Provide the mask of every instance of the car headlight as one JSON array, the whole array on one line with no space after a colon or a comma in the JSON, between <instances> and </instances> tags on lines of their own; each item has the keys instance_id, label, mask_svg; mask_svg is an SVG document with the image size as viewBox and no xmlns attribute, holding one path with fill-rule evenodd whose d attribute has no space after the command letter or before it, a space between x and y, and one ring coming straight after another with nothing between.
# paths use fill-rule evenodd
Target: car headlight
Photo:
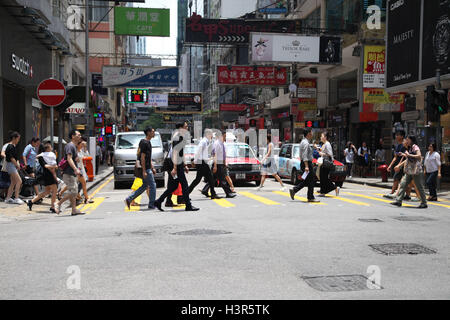
<instances>
[{"instance_id":1,"label":"car headlight","mask_svg":"<svg viewBox=\"0 0 450 320\"><path fill-rule=\"evenodd\" d=\"M261 167L259 164L252 164L252 171L260 171Z\"/></svg>"},{"instance_id":2,"label":"car headlight","mask_svg":"<svg viewBox=\"0 0 450 320\"><path fill-rule=\"evenodd\" d=\"M126 165L126 161L125 160L117 159L115 161L116 166L124 166Z\"/></svg>"}]
</instances>

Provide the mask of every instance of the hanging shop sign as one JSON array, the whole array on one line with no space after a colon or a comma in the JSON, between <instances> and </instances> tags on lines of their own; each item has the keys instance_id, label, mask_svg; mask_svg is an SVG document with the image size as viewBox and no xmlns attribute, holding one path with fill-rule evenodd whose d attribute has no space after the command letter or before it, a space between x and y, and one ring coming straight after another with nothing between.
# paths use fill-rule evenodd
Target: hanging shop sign
<instances>
[{"instance_id":1,"label":"hanging shop sign","mask_svg":"<svg viewBox=\"0 0 450 320\"><path fill-rule=\"evenodd\" d=\"M233 19L203 19L201 16L194 13L191 17L186 19L185 43L210 43L233 44L249 44L249 32L265 32L288 33L301 32L301 20L255 20Z\"/></svg>"},{"instance_id":2,"label":"hanging shop sign","mask_svg":"<svg viewBox=\"0 0 450 320\"><path fill-rule=\"evenodd\" d=\"M251 50L250 51L251 56L250 60L255 63L262 62L308 63L329 64L340 64L342 55L341 42L341 37L319 36L307 36L292 34L268 33L252 33L250 35Z\"/></svg>"},{"instance_id":3,"label":"hanging shop sign","mask_svg":"<svg viewBox=\"0 0 450 320\"><path fill-rule=\"evenodd\" d=\"M203 110L203 100L202 93L169 93L168 98L168 106L162 107L164 106L157 106L155 109L156 112L163 113L181 113L186 114L201 113Z\"/></svg>"},{"instance_id":4,"label":"hanging shop sign","mask_svg":"<svg viewBox=\"0 0 450 320\"><path fill-rule=\"evenodd\" d=\"M170 9L164 9L143 8L129 7L114 7L114 33L117 35L140 36L151 36L170 37Z\"/></svg>"},{"instance_id":5,"label":"hanging shop sign","mask_svg":"<svg viewBox=\"0 0 450 320\"><path fill-rule=\"evenodd\" d=\"M237 112L241 112L247 109L248 107L248 105L242 104L220 104L219 109L220 107L220 111L226 111Z\"/></svg>"},{"instance_id":6,"label":"hanging shop sign","mask_svg":"<svg viewBox=\"0 0 450 320\"><path fill-rule=\"evenodd\" d=\"M298 95L298 110L300 111L317 110L317 79L313 78L303 78L299 79L299 83L297 91Z\"/></svg>"},{"instance_id":7,"label":"hanging shop sign","mask_svg":"<svg viewBox=\"0 0 450 320\"><path fill-rule=\"evenodd\" d=\"M148 90L146 89L126 89L126 102L129 103L144 103L148 101Z\"/></svg>"},{"instance_id":8,"label":"hanging shop sign","mask_svg":"<svg viewBox=\"0 0 450 320\"><path fill-rule=\"evenodd\" d=\"M364 62L363 85L364 88L385 88L385 46L364 46Z\"/></svg>"},{"instance_id":9,"label":"hanging shop sign","mask_svg":"<svg viewBox=\"0 0 450 320\"><path fill-rule=\"evenodd\" d=\"M11 63L12 61L11 67L26 76L30 78L33 78L33 68L28 59L27 59L23 57L19 57L14 52L11 56Z\"/></svg>"},{"instance_id":10,"label":"hanging shop sign","mask_svg":"<svg viewBox=\"0 0 450 320\"><path fill-rule=\"evenodd\" d=\"M133 66L129 67L113 66L103 66L102 70L103 82L103 87L148 87L165 88L178 87L178 67L149 67Z\"/></svg>"},{"instance_id":11,"label":"hanging shop sign","mask_svg":"<svg viewBox=\"0 0 450 320\"><path fill-rule=\"evenodd\" d=\"M148 101L144 104L147 105L155 107L167 107L168 105L168 94L153 94L149 93L148 97Z\"/></svg>"},{"instance_id":12,"label":"hanging shop sign","mask_svg":"<svg viewBox=\"0 0 450 320\"><path fill-rule=\"evenodd\" d=\"M275 67L253 66L218 66L217 69L218 84L227 85L231 85L262 86L286 86L288 83L288 73L289 69L286 67Z\"/></svg>"},{"instance_id":13,"label":"hanging shop sign","mask_svg":"<svg viewBox=\"0 0 450 320\"><path fill-rule=\"evenodd\" d=\"M85 114L85 103L73 103L70 107L66 109L65 113L72 114Z\"/></svg>"}]
</instances>

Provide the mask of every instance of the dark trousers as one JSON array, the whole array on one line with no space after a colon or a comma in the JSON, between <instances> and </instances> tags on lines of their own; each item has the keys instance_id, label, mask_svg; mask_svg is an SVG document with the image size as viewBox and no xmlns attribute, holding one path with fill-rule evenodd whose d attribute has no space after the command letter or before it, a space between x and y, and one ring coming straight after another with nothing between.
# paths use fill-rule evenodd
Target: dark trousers
<instances>
[{"instance_id":1,"label":"dark trousers","mask_svg":"<svg viewBox=\"0 0 450 320\"><path fill-rule=\"evenodd\" d=\"M331 181L329 176L330 174L330 169L322 167L321 165L320 172L320 193L322 194L326 194L336 189L336 187L332 181Z\"/></svg>"},{"instance_id":2,"label":"dark trousers","mask_svg":"<svg viewBox=\"0 0 450 320\"><path fill-rule=\"evenodd\" d=\"M184 165L177 165L177 179L173 178L170 172L168 174L168 184L167 188L163 194L155 201L162 204L165 199L172 196L173 192L177 189L179 184L181 184L183 197L184 201L186 205L186 208L190 208L192 205L189 198L189 188L187 180L185 174L184 169Z\"/></svg>"},{"instance_id":3,"label":"dark trousers","mask_svg":"<svg viewBox=\"0 0 450 320\"><path fill-rule=\"evenodd\" d=\"M210 185L211 190L211 194L212 196L216 194L214 188L215 185L214 182L211 170L208 164L204 161L203 160L201 164L196 164L197 174L196 172L196 177L189 187L189 195L193 190L201 181L202 177L204 177L209 185ZM184 190L183 193L184 195Z\"/></svg>"},{"instance_id":4,"label":"dark trousers","mask_svg":"<svg viewBox=\"0 0 450 320\"><path fill-rule=\"evenodd\" d=\"M295 193L299 192L303 187L307 187L308 189L307 197L309 201L310 200L314 199L314 192L315 178L314 180L315 175L313 172L313 166L312 161L308 161L309 170L310 170L308 175L305 180L300 181L293 189ZM305 167L304 163L302 161L301 168L304 172Z\"/></svg>"},{"instance_id":5,"label":"dark trousers","mask_svg":"<svg viewBox=\"0 0 450 320\"><path fill-rule=\"evenodd\" d=\"M95 159L97 160L95 160L96 162L95 175L98 175L98 171L100 166L100 156L96 156Z\"/></svg>"},{"instance_id":6,"label":"dark trousers","mask_svg":"<svg viewBox=\"0 0 450 320\"><path fill-rule=\"evenodd\" d=\"M438 171L430 173L428 173L426 175L426 183L429 189L430 196L433 197L437 197L437 181Z\"/></svg>"},{"instance_id":7,"label":"dark trousers","mask_svg":"<svg viewBox=\"0 0 450 320\"><path fill-rule=\"evenodd\" d=\"M219 186L223 189L227 196L228 195L232 193L231 189L226 180L226 168L224 164L218 164L217 167L217 171L214 175L214 182L219 179ZM207 193L210 187L209 183L206 183L202 191L203 192Z\"/></svg>"},{"instance_id":8,"label":"dark trousers","mask_svg":"<svg viewBox=\"0 0 450 320\"><path fill-rule=\"evenodd\" d=\"M347 167L347 176L351 176L352 175L352 171L353 163L346 163Z\"/></svg>"}]
</instances>

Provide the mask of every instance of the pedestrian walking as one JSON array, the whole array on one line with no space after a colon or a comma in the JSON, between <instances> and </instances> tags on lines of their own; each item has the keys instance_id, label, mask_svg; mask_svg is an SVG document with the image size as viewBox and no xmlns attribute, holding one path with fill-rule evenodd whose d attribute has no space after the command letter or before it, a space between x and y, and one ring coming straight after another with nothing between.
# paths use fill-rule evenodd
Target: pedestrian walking
<instances>
[{"instance_id":1,"label":"pedestrian walking","mask_svg":"<svg viewBox=\"0 0 450 320\"><path fill-rule=\"evenodd\" d=\"M361 147L358 150L358 154L360 169L360 176L364 178L366 178L368 169L369 162L370 150L367 146L366 142L363 142Z\"/></svg>"},{"instance_id":2,"label":"pedestrian walking","mask_svg":"<svg viewBox=\"0 0 450 320\"><path fill-rule=\"evenodd\" d=\"M17 145L19 142L21 137L19 133L15 131L12 131L9 133L10 137L10 141L7 145L4 152L4 164L1 170L9 174L11 182L6 195L5 203L12 204L17 204L21 205L25 203L19 198L19 194L21 189L22 184L22 180L18 172L20 169L19 157L18 154ZM11 198L14 192L15 199Z\"/></svg>"},{"instance_id":3,"label":"pedestrian walking","mask_svg":"<svg viewBox=\"0 0 450 320\"><path fill-rule=\"evenodd\" d=\"M334 159L333 152L331 144L328 140L328 132L326 131L321 134L321 141L323 144L319 152L320 156L324 159L320 171L320 195L324 197L325 195L334 190L335 190L336 196L339 196L339 187L336 187L334 183L330 179L330 173L334 165Z\"/></svg>"},{"instance_id":4,"label":"pedestrian walking","mask_svg":"<svg viewBox=\"0 0 450 320\"><path fill-rule=\"evenodd\" d=\"M80 132L76 130L72 130L69 135L71 141L65 146L64 151L65 155L63 160L61 164L63 173L63 179L64 183L67 187L67 193L55 206L55 210L57 214L59 214L61 206L65 201L69 200L72 211L71 214L74 215L85 214L76 209L76 199L78 192L78 178L81 174L81 172L77 166L78 156L77 145L81 138Z\"/></svg>"},{"instance_id":5,"label":"pedestrian walking","mask_svg":"<svg viewBox=\"0 0 450 320\"><path fill-rule=\"evenodd\" d=\"M151 127L147 127L144 131L146 137L140 141L139 145L140 153L137 158L137 167L142 167L142 177L143 183L141 187L137 190L131 193L131 195L124 200L129 210L130 208L131 202L144 192L149 188L149 200L148 209L155 209L155 204L154 206L156 195L156 185L154 177L156 171L153 166L152 159L152 147L151 140L155 135L155 130Z\"/></svg>"},{"instance_id":6,"label":"pedestrian walking","mask_svg":"<svg viewBox=\"0 0 450 320\"><path fill-rule=\"evenodd\" d=\"M113 161L114 151L114 146L112 142L110 142L107 148L108 155L107 159L108 157L108 164L109 166L113 166L114 165Z\"/></svg>"},{"instance_id":7,"label":"pedestrian walking","mask_svg":"<svg viewBox=\"0 0 450 320\"><path fill-rule=\"evenodd\" d=\"M211 192L211 199L221 199L216 193L214 188L215 184L213 180L211 169L209 164L210 158L208 150L209 144L212 138L212 130L206 128L205 135L200 142L198 148L194 157L194 162L196 166L196 176L193 182L189 186L189 195L196 186L200 183L202 178L205 178L206 182L209 183L210 188Z\"/></svg>"},{"instance_id":8,"label":"pedestrian walking","mask_svg":"<svg viewBox=\"0 0 450 320\"><path fill-rule=\"evenodd\" d=\"M98 175L98 173L100 165L100 160L102 156L102 153L99 141L96 146L96 151L95 164L96 162L95 171L95 175Z\"/></svg>"},{"instance_id":9,"label":"pedestrian walking","mask_svg":"<svg viewBox=\"0 0 450 320\"><path fill-rule=\"evenodd\" d=\"M49 195L51 195L51 203L50 212L55 213L60 213L55 210L55 205L57 197L57 179L53 172L49 169L57 170L56 157L53 151L50 143L44 143L44 153L39 153L36 158L38 162L42 168L43 172L43 184L45 188L44 191L38 194L31 200L27 201L28 208L31 212L34 204L39 203L44 198ZM53 159L55 159L54 163L50 160L51 164L44 159Z\"/></svg>"},{"instance_id":10,"label":"pedestrian walking","mask_svg":"<svg viewBox=\"0 0 450 320\"><path fill-rule=\"evenodd\" d=\"M421 203L418 208L427 208L427 201L424 189L424 178L422 164L422 157L420 149L417 145L416 137L412 135L409 135L406 140L407 142L407 149L409 149L400 155L405 158L398 166L404 166L404 172L405 174L402 179L400 184L400 188L396 200L390 204L401 207L403 202L407 186L409 185L411 181L414 181L416 188L416 193L420 196Z\"/></svg>"},{"instance_id":11,"label":"pedestrian walking","mask_svg":"<svg viewBox=\"0 0 450 320\"><path fill-rule=\"evenodd\" d=\"M355 156L357 153L356 147L354 145L351 141L349 141L345 150L344 151L345 161L347 168L347 175L351 180L352 176L352 170L354 163Z\"/></svg>"},{"instance_id":12,"label":"pedestrian walking","mask_svg":"<svg viewBox=\"0 0 450 320\"><path fill-rule=\"evenodd\" d=\"M79 185L79 188L77 198L77 200L81 200L81 196L79 194L80 189L84 190L83 191L84 199L84 203L93 203L94 201L90 199L87 190L87 182L88 178L85 167L84 166L83 158L87 157L90 155L87 151L87 142L85 138L81 138L83 139L78 143L77 148L78 154L77 152L78 157L77 166L81 172L82 173L78 177L79 184L81 184L81 189Z\"/></svg>"},{"instance_id":13,"label":"pedestrian walking","mask_svg":"<svg viewBox=\"0 0 450 320\"><path fill-rule=\"evenodd\" d=\"M392 172L393 168L397 167L400 162L401 162L402 158L401 154L404 154L406 151L406 145L407 143L405 139L405 131L401 130L397 130L395 134L395 138L397 143L394 153L394 157L387 169L387 172ZM389 198L393 199L395 195L401 180L404 174L403 167L398 170L394 172L393 180L394 180L390 195L388 194L384 195L385 198Z\"/></svg>"},{"instance_id":14,"label":"pedestrian walking","mask_svg":"<svg viewBox=\"0 0 450 320\"><path fill-rule=\"evenodd\" d=\"M22 155L23 162L25 167L25 171L30 177L35 178L36 178L36 158L40 145L40 139L36 137L33 137L28 145L26 146ZM33 186L35 193L36 196L39 192L37 184Z\"/></svg>"},{"instance_id":15,"label":"pedestrian walking","mask_svg":"<svg viewBox=\"0 0 450 320\"><path fill-rule=\"evenodd\" d=\"M159 211L164 211L161 207L162 204L167 197L171 197L172 193L177 189L179 184L181 184L183 198L186 206L185 211L197 211L200 209L193 206L189 197L189 188L185 173L190 172L187 166L184 162L184 146L190 142L186 140L187 135L188 125L186 121L181 123L176 124L176 130L172 138L172 146L169 152L168 158L164 161L168 163L168 167L164 169L168 170L168 185L165 191L155 202L155 206Z\"/></svg>"},{"instance_id":16,"label":"pedestrian walking","mask_svg":"<svg viewBox=\"0 0 450 320\"><path fill-rule=\"evenodd\" d=\"M304 137L300 144L300 150L301 168L303 172L302 179L294 188L289 190L291 199L294 200L294 195L298 192L304 187L308 187L308 195L307 193L308 202L321 202L314 198L314 186L315 182L313 170L313 162L312 164L313 156L313 149L309 142L312 138L312 132L310 128L305 128L303 132Z\"/></svg>"},{"instance_id":17,"label":"pedestrian walking","mask_svg":"<svg viewBox=\"0 0 450 320\"><path fill-rule=\"evenodd\" d=\"M264 183L268 175L272 176L280 183L281 187L281 191L286 191L286 188L277 173L277 166L273 155L274 145L271 140L271 135L268 135L267 140L268 144L266 150L267 150L261 162L262 163L261 170L261 182L256 191L260 191L264 187Z\"/></svg>"},{"instance_id":18,"label":"pedestrian walking","mask_svg":"<svg viewBox=\"0 0 450 320\"><path fill-rule=\"evenodd\" d=\"M430 143L428 147L428 151L425 157L424 163L426 178L426 183L429 189L429 195L428 201L437 201L437 190L436 192L437 186L438 178L441 178L441 161L440 154L436 150L436 143Z\"/></svg>"},{"instance_id":19,"label":"pedestrian walking","mask_svg":"<svg viewBox=\"0 0 450 320\"><path fill-rule=\"evenodd\" d=\"M236 197L236 194L232 192L232 191L226 180L226 149L224 143L226 139L226 132L224 131L221 136L218 137L213 146L212 154L214 158L213 169L213 174L216 176L220 186L221 186L225 193L227 198L232 198ZM206 194L207 196L207 191Z\"/></svg>"}]
</instances>

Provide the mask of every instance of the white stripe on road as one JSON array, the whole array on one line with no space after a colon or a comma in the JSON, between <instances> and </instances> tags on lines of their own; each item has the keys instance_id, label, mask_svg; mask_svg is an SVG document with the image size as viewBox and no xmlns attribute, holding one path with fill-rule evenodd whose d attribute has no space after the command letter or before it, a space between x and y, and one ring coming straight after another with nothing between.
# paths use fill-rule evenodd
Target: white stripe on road
<instances>
[{"instance_id":1,"label":"white stripe on road","mask_svg":"<svg viewBox=\"0 0 450 320\"><path fill-rule=\"evenodd\" d=\"M42 96L63 96L64 94L64 90L60 89L56 89L58 90L39 90L39 95Z\"/></svg>"}]
</instances>

